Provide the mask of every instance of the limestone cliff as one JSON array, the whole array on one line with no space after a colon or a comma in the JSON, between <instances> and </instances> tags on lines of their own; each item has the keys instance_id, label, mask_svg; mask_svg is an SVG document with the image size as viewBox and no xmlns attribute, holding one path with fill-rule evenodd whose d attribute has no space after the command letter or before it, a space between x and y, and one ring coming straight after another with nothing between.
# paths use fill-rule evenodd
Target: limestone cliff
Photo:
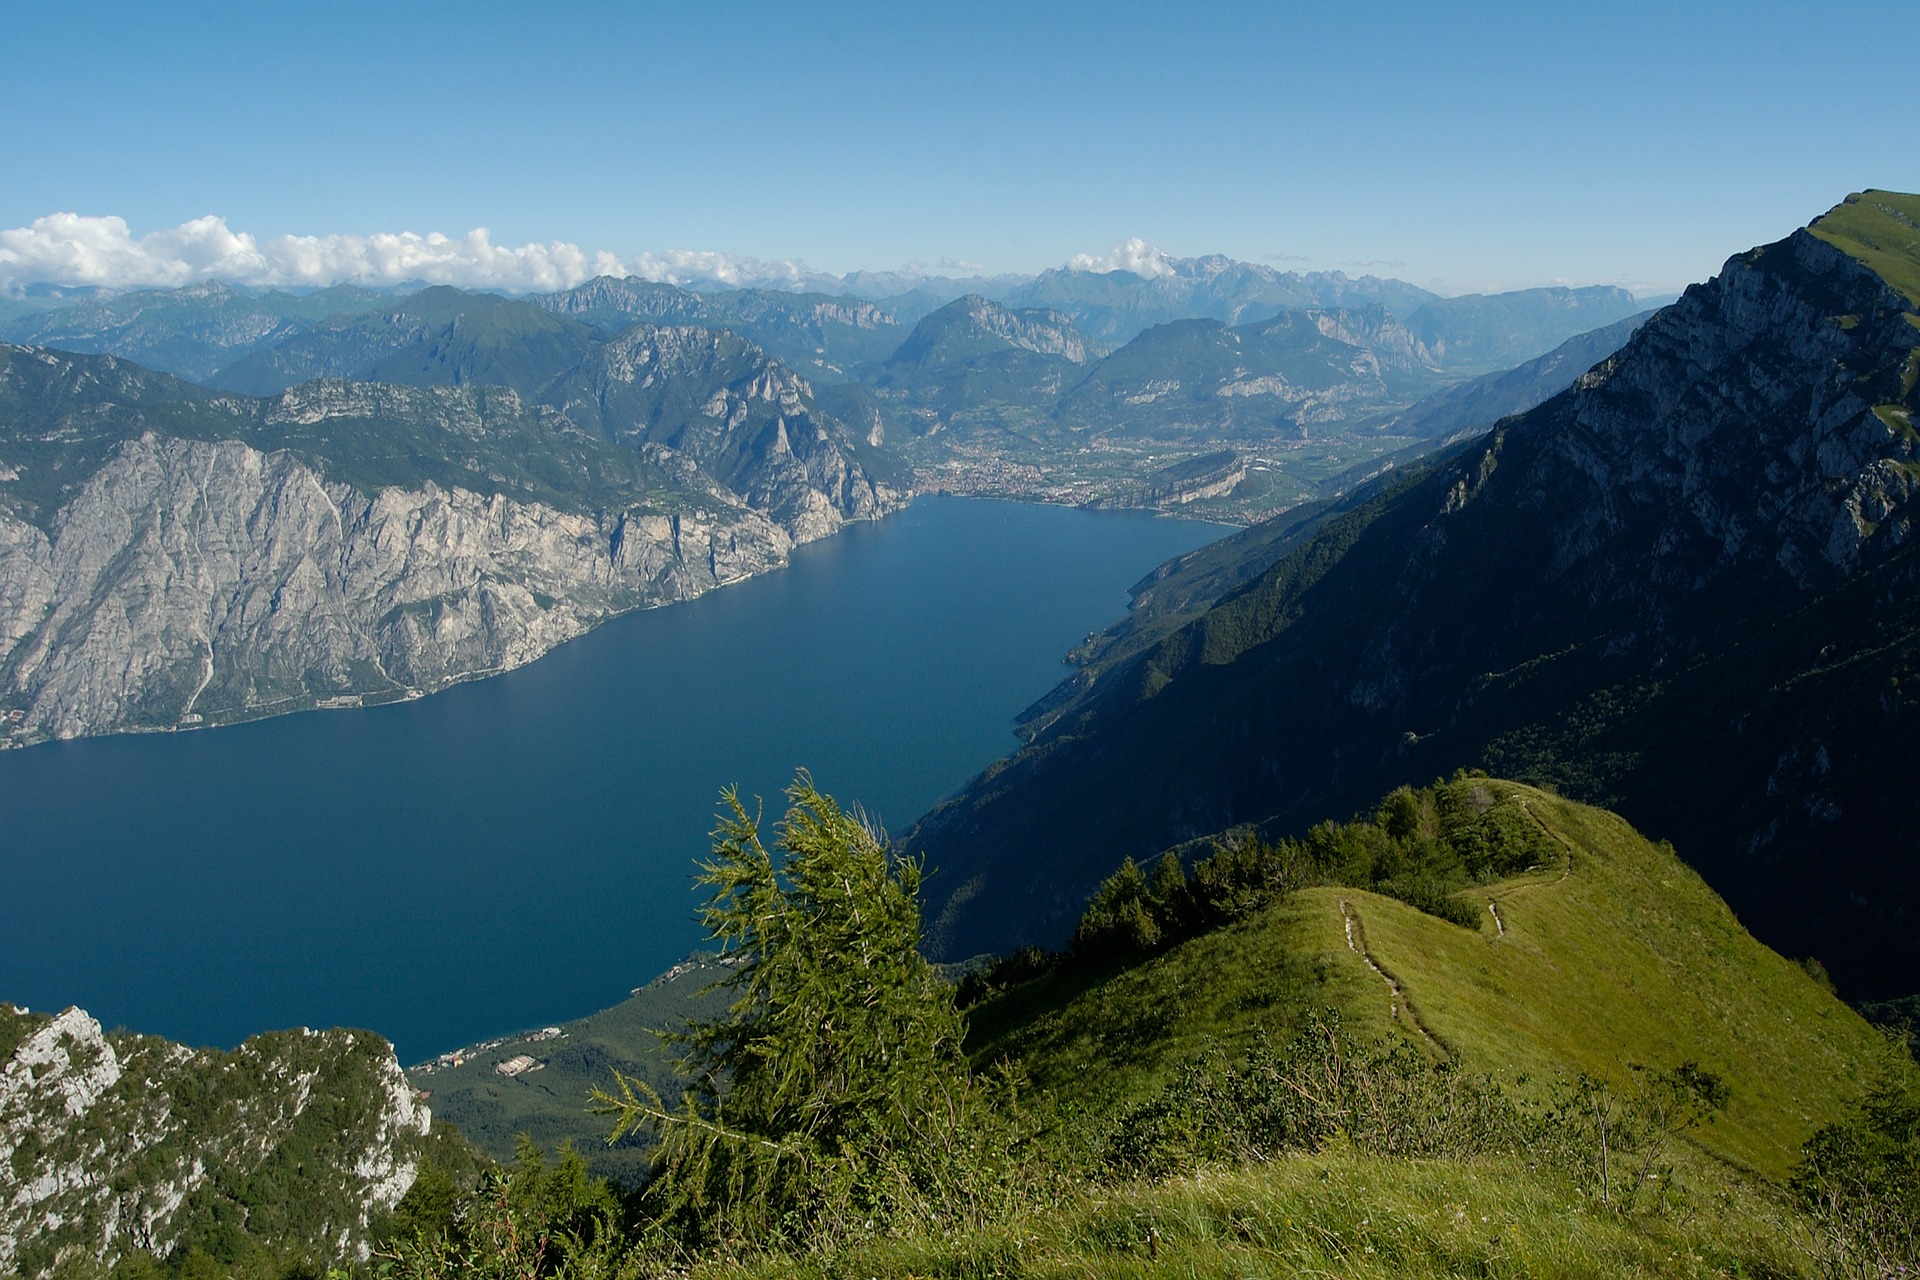
<instances>
[{"instance_id":1,"label":"limestone cliff","mask_svg":"<svg viewBox=\"0 0 1920 1280\"><path fill-rule=\"evenodd\" d=\"M690 329L660 331L686 343L731 342L728 362L651 369L673 404L628 405L622 382L645 364L609 343L588 413L529 403L511 389L312 382L264 399L211 393L114 359L0 347L0 744L105 732L207 725L311 707L403 698L523 664L621 611L678 600L783 564L793 545L892 509L902 498L866 473L841 425L810 411L804 381L734 336Z\"/></svg>"},{"instance_id":2,"label":"limestone cliff","mask_svg":"<svg viewBox=\"0 0 1920 1280\"><path fill-rule=\"evenodd\" d=\"M386 1042L368 1032L294 1030L253 1037L231 1053L195 1049L154 1037L103 1032L98 1022L78 1008L47 1018L0 1004L0 1050L10 1054L0 1070L0 1272L45 1276L82 1257L109 1264L136 1250L163 1258L178 1248L212 1244L222 1230L269 1243L276 1252L324 1263L367 1258L371 1236L412 1185L429 1142L430 1114L411 1089Z\"/></svg>"}]
</instances>

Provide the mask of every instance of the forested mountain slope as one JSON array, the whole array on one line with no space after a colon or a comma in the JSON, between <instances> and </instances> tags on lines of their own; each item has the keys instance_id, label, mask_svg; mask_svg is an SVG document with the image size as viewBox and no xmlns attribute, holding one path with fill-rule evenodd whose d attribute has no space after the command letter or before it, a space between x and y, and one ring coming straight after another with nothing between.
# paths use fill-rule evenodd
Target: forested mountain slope
<instances>
[{"instance_id":1,"label":"forested mountain slope","mask_svg":"<svg viewBox=\"0 0 1920 1280\"><path fill-rule=\"evenodd\" d=\"M1104 679L1082 709L923 820L910 843L941 869L940 945L955 955L1059 936L1111 862L1250 821L1286 829L1358 806L1396 783L1478 763L1612 805L1652 835L1670 838L1764 941L1790 954L1819 956L1854 997L1901 994L1920 984L1919 818L1909 802L1920 715L1908 689L1920 660L1920 603L1910 501L1920 457L1914 426L1920 294L1900 273L1914 260L1916 198L1867 193L1829 215L1885 246L1879 268L1828 241L1825 223L1732 259L1567 392L1500 428L1425 479L1332 519L1250 585Z\"/></svg>"}]
</instances>

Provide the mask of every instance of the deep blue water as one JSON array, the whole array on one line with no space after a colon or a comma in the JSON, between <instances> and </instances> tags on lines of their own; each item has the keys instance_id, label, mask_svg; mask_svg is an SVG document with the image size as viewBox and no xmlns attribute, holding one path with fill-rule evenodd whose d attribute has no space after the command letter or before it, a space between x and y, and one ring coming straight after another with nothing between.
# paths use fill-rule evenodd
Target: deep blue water
<instances>
[{"instance_id":1,"label":"deep blue water","mask_svg":"<svg viewBox=\"0 0 1920 1280\"><path fill-rule=\"evenodd\" d=\"M799 550L789 568L680 605L623 616L518 671L389 708L307 713L198 733L102 738L0 753L0 997L35 1007L83 1006L107 1024L220 1046L283 1025L362 1025L392 1038L406 1062L490 1035L605 1008L701 943L690 879L725 783L767 797L770 821L796 766L808 766L823 789L900 830L1016 743L1010 719L1061 677L1064 651L1124 613L1126 588L1157 563L1219 535L1219 528L1140 515L929 497L887 520Z\"/></svg>"}]
</instances>

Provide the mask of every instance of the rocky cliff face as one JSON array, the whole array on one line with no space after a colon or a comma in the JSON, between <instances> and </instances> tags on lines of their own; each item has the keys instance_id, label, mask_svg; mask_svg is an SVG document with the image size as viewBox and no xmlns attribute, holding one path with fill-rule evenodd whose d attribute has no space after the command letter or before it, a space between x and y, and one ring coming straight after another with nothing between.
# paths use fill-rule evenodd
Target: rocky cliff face
<instances>
[{"instance_id":1,"label":"rocky cliff face","mask_svg":"<svg viewBox=\"0 0 1920 1280\"><path fill-rule=\"evenodd\" d=\"M0 376L0 658L0 741L9 745L118 730L191 727L311 707L403 698L522 664L623 610L682 599L784 563L792 545L889 511L902 497L865 472L843 425L812 411L803 381L741 339L700 330L668 330L640 355L638 342L608 345L583 424L507 390L314 382L265 400L209 394L113 360L9 348ZM738 345L728 369L667 355L717 343ZM638 381L675 406L623 404Z\"/></svg>"},{"instance_id":2,"label":"rocky cliff face","mask_svg":"<svg viewBox=\"0 0 1920 1280\"><path fill-rule=\"evenodd\" d=\"M413 1184L431 1123L384 1040L365 1032L296 1030L255 1037L231 1053L192 1049L157 1038L103 1033L98 1022L77 1008L50 1018L0 1004L0 1047L10 1054L0 1072L0 1271L41 1277L84 1257L109 1265L136 1250L163 1258L179 1247L210 1244L223 1227L321 1262L366 1259L371 1235Z\"/></svg>"},{"instance_id":3,"label":"rocky cliff face","mask_svg":"<svg viewBox=\"0 0 1920 1280\"><path fill-rule=\"evenodd\" d=\"M808 382L748 340L724 330L641 324L625 331L594 350L582 373L589 401L563 400L563 411L577 417L596 411L604 430L614 439L668 448L690 459L756 510L768 513L802 543L828 535L851 519L873 519L899 502L899 495L870 475L855 452L866 442L816 406Z\"/></svg>"},{"instance_id":4,"label":"rocky cliff face","mask_svg":"<svg viewBox=\"0 0 1920 1280\"><path fill-rule=\"evenodd\" d=\"M668 514L644 511L586 514L459 489L383 489L370 496L326 478L285 452L263 452L242 443L191 441L148 434L122 445L45 530L0 516L0 705L15 713L14 740L77 736L114 728L167 728L246 719L339 698L390 700L519 666L623 610L692 596L783 563L793 537L761 513L717 502Z\"/></svg>"},{"instance_id":5,"label":"rocky cliff face","mask_svg":"<svg viewBox=\"0 0 1920 1280\"><path fill-rule=\"evenodd\" d=\"M894 350L904 331L893 315L870 302L855 297L749 289L703 294L631 278L599 277L571 290L535 297L532 301L558 314L576 317L612 332L642 322L734 330L793 366L830 379L843 379L858 365L884 360Z\"/></svg>"},{"instance_id":6,"label":"rocky cliff face","mask_svg":"<svg viewBox=\"0 0 1920 1280\"><path fill-rule=\"evenodd\" d=\"M953 876L943 923L959 953L1022 941L1006 922L1025 918L1037 937L1066 927L1085 891L1118 860L1250 820L1282 833L1349 812L1399 783L1480 765L1610 803L1643 828L1672 839L1765 941L1790 954L1817 954L1856 995L1893 995L1920 987L1920 954L1910 922L1920 910L1919 828L1909 803L1920 721L1908 684L1920 671L1920 548L1913 536L1920 439L1911 422L1920 405L1920 306L1855 257L1805 231L1744 255L1660 314L1570 390L1505 424L1421 480L1329 517L1253 583L1079 695L1033 746L925 821L915 843Z\"/></svg>"}]
</instances>

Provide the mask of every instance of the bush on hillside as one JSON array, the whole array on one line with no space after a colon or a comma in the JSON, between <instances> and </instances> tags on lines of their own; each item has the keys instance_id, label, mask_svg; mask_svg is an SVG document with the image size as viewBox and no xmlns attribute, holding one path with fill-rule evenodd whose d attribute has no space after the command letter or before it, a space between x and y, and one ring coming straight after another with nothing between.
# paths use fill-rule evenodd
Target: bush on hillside
<instances>
[{"instance_id":1,"label":"bush on hillside","mask_svg":"<svg viewBox=\"0 0 1920 1280\"><path fill-rule=\"evenodd\" d=\"M1905 1051L1891 1051L1873 1087L1846 1120L1821 1129L1806 1145L1790 1186L1818 1229L1821 1265L1832 1274L1844 1276L1888 1276L1920 1272L1920 1079Z\"/></svg>"},{"instance_id":2,"label":"bush on hillside","mask_svg":"<svg viewBox=\"0 0 1920 1280\"><path fill-rule=\"evenodd\" d=\"M1631 1087L1621 1089L1588 1075L1560 1084L1544 1106L1511 1095L1493 1078L1429 1056L1409 1040L1365 1041L1346 1033L1336 1009L1316 1013L1284 1047L1265 1040L1236 1056L1214 1046L1187 1063L1156 1095L1123 1114L1106 1140L1102 1158L1111 1173L1162 1178L1208 1164L1246 1164L1342 1142L1363 1155L1390 1159L1516 1157L1566 1176L1606 1209L1624 1212L1667 1205L1676 1190L1670 1142L1725 1109L1729 1095L1721 1079L1689 1062L1667 1071L1636 1066Z\"/></svg>"},{"instance_id":3,"label":"bush on hillside","mask_svg":"<svg viewBox=\"0 0 1920 1280\"><path fill-rule=\"evenodd\" d=\"M1090 959L1145 955L1247 914L1289 890L1317 885L1339 885L1375 891L1467 928L1479 927L1482 907L1459 898L1460 890L1551 862L1559 852L1512 792L1485 778L1464 774L1424 789L1402 787L1384 799L1372 819L1319 823L1299 839L1222 841L1186 875L1175 853L1164 854L1149 877L1129 858L1090 899L1072 941L1073 953ZM1005 980L991 967L977 984L983 990Z\"/></svg>"},{"instance_id":4,"label":"bush on hillside","mask_svg":"<svg viewBox=\"0 0 1920 1280\"><path fill-rule=\"evenodd\" d=\"M430 1175L424 1197L409 1196L402 1206L405 1227L381 1252L381 1259L401 1280L532 1280L546 1276L609 1277L634 1275L637 1266L629 1248L626 1207L608 1181L592 1177L583 1158L569 1145L563 1147L555 1163L548 1165L536 1144L522 1136L512 1168L487 1170L475 1191L455 1196L451 1180Z\"/></svg>"},{"instance_id":5,"label":"bush on hillside","mask_svg":"<svg viewBox=\"0 0 1920 1280\"><path fill-rule=\"evenodd\" d=\"M1123 1114L1106 1145L1104 1160L1113 1171L1128 1175L1165 1176L1204 1164L1266 1161L1289 1152L1315 1152L1338 1138L1367 1155L1395 1158L1469 1156L1518 1151L1526 1138L1522 1117L1494 1081L1428 1057L1412 1044L1356 1041L1345 1029L1336 1009L1315 1013L1292 1041L1280 1046L1264 1041L1237 1058L1215 1046L1185 1065L1155 1097Z\"/></svg>"}]
</instances>

